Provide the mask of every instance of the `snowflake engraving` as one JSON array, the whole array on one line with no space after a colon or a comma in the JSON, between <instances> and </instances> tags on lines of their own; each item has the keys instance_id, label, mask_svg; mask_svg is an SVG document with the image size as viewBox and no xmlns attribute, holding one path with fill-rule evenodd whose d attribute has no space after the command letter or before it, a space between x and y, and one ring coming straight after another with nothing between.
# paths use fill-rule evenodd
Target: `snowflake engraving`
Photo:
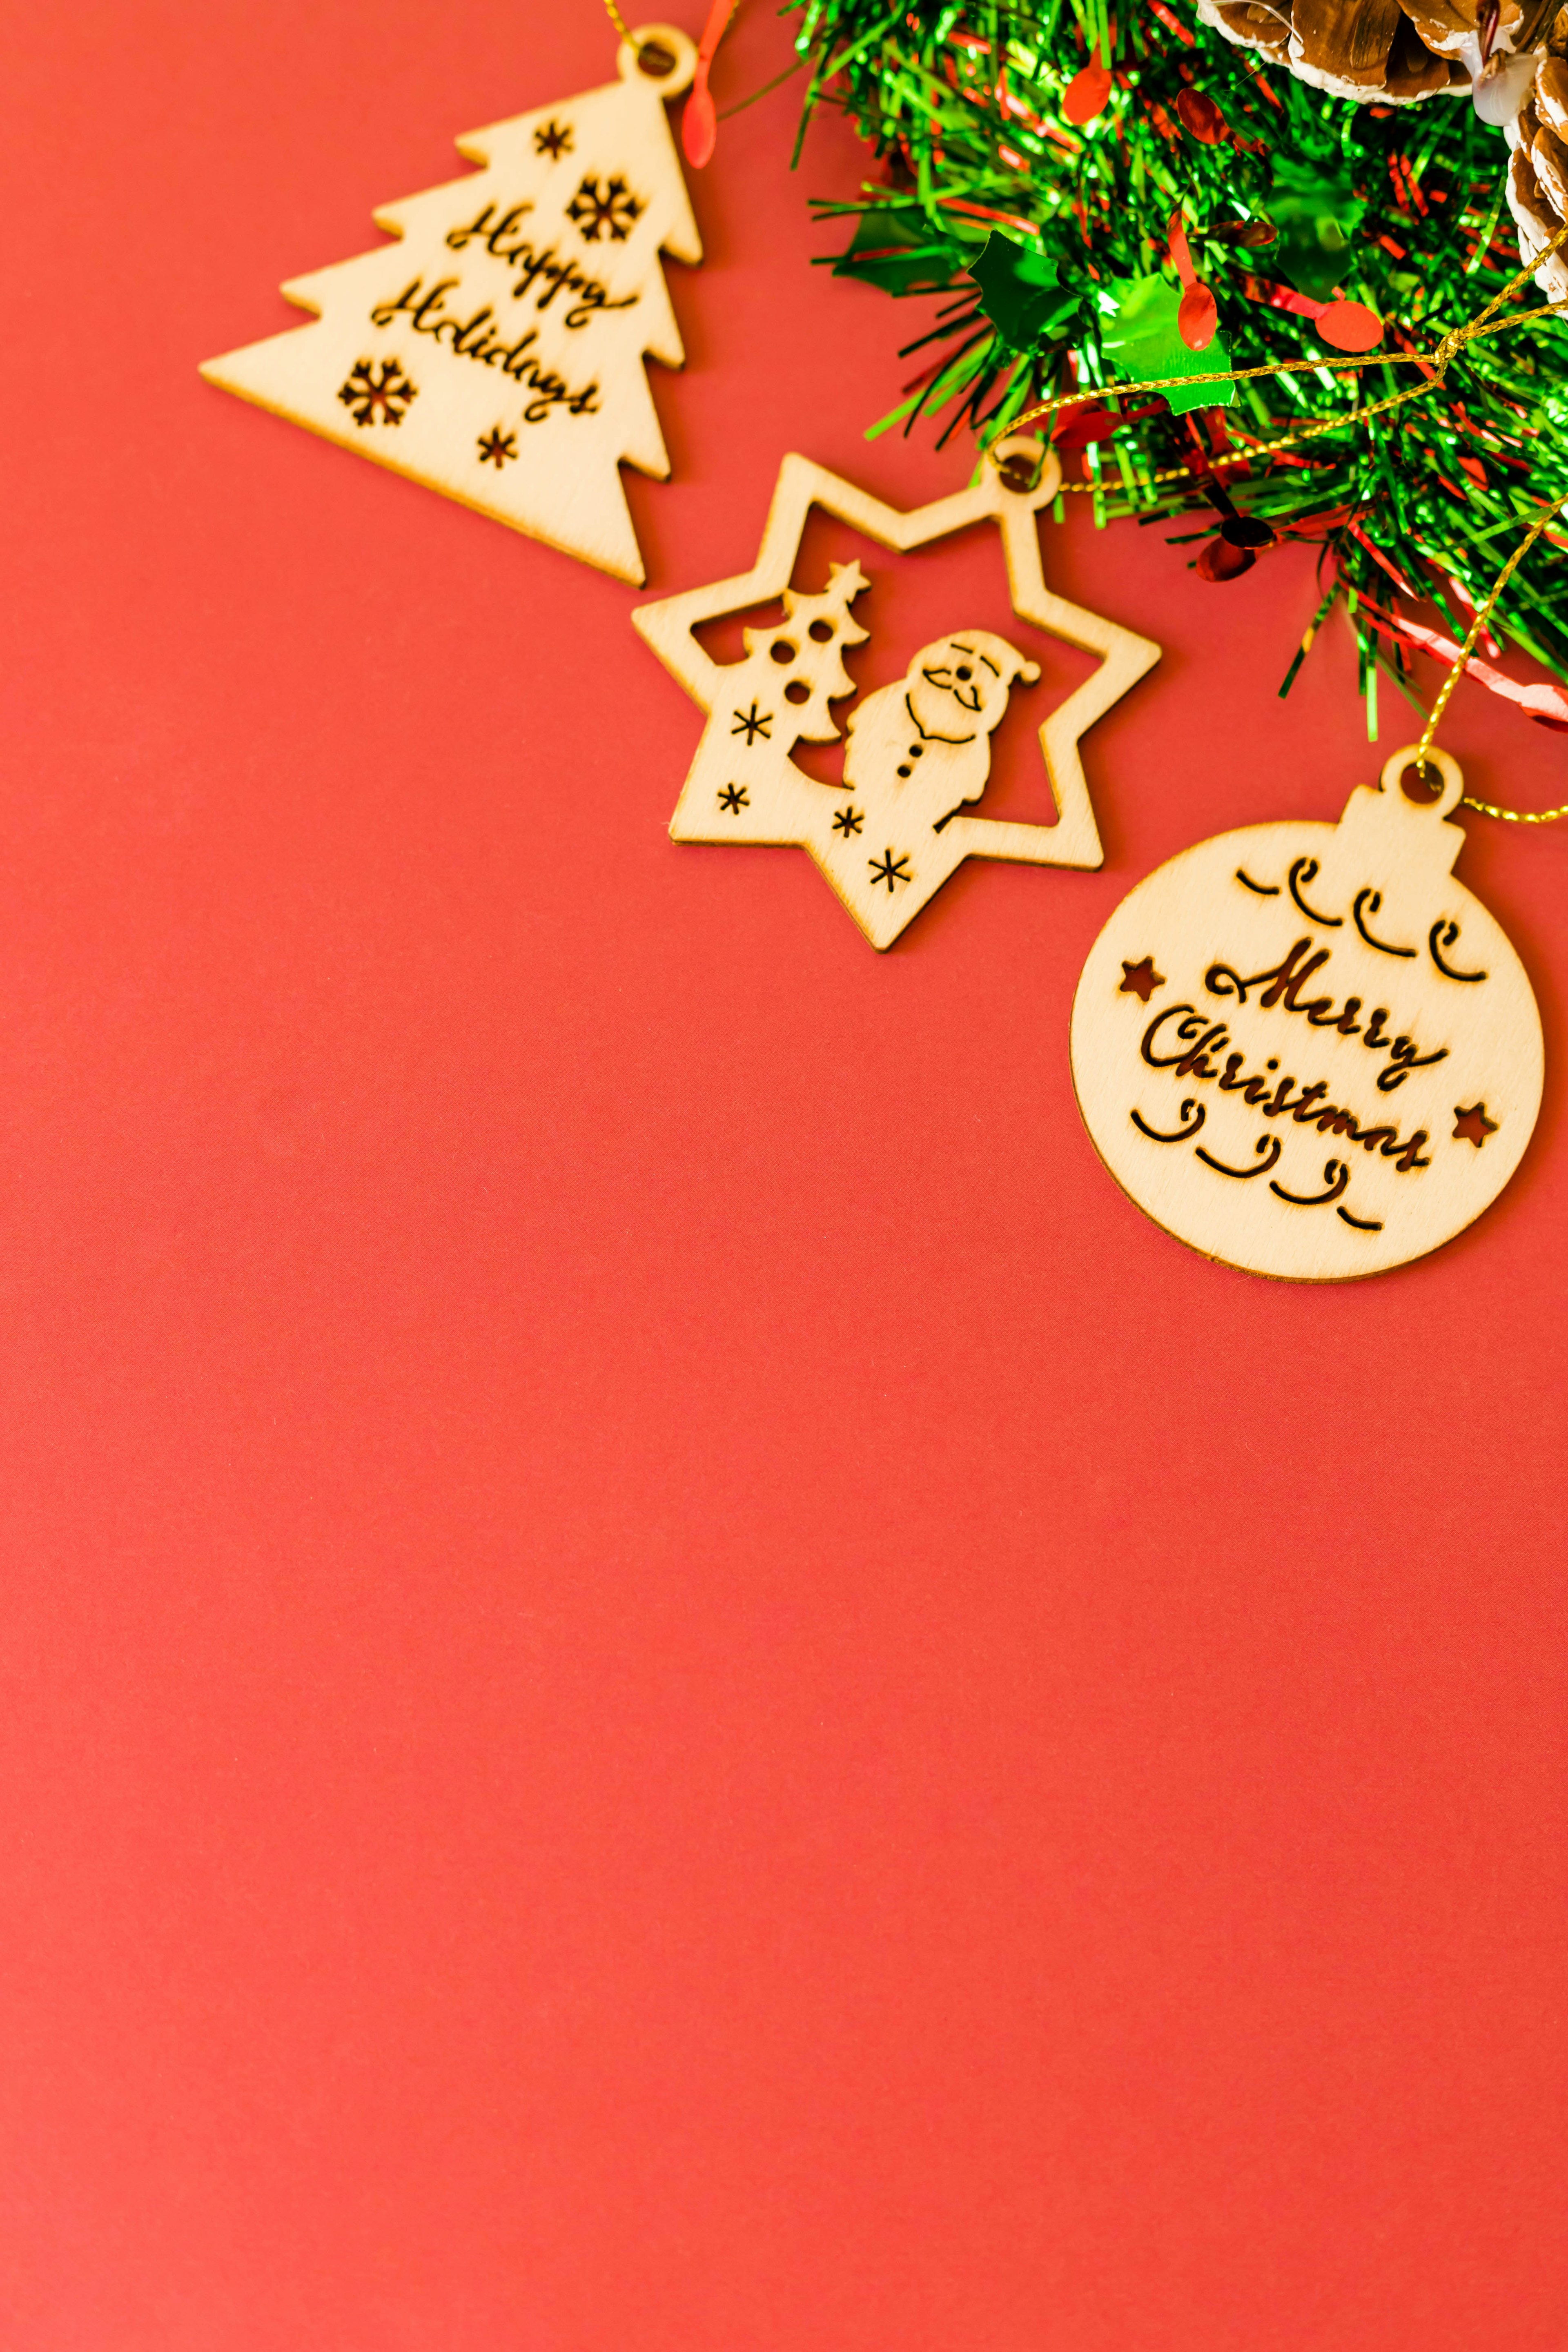
<instances>
[{"instance_id":1,"label":"snowflake engraving","mask_svg":"<svg viewBox=\"0 0 1568 2352\"><path fill-rule=\"evenodd\" d=\"M571 125L561 125L552 120L547 125L535 131L534 137L536 152L556 161L562 154L572 152L573 137Z\"/></svg>"},{"instance_id":2,"label":"snowflake engraving","mask_svg":"<svg viewBox=\"0 0 1568 2352\"><path fill-rule=\"evenodd\" d=\"M489 435L479 436L478 443L480 463L492 462L499 472L508 460L515 458L519 453L515 436L505 432L499 424Z\"/></svg>"},{"instance_id":3,"label":"snowflake engraving","mask_svg":"<svg viewBox=\"0 0 1568 2352\"><path fill-rule=\"evenodd\" d=\"M906 884L912 879L908 854L897 854L889 848L882 858L868 860L872 886L884 883L890 897L897 884Z\"/></svg>"},{"instance_id":4,"label":"snowflake engraving","mask_svg":"<svg viewBox=\"0 0 1568 2352\"><path fill-rule=\"evenodd\" d=\"M624 178L617 173L602 184L595 176L584 176L578 192L567 208L567 215L578 227L585 241L595 242L605 236L614 241L625 241L646 206L631 194Z\"/></svg>"},{"instance_id":5,"label":"snowflake engraving","mask_svg":"<svg viewBox=\"0 0 1568 2352\"><path fill-rule=\"evenodd\" d=\"M864 824L864 814L851 805L836 811L832 819L833 828L846 838L860 834Z\"/></svg>"},{"instance_id":6,"label":"snowflake engraving","mask_svg":"<svg viewBox=\"0 0 1568 2352\"><path fill-rule=\"evenodd\" d=\"M731 814L738 814L740 810L750 805L749 794L745 787L731 783L719 793L719 805Z\"/></svg>"},{"instance_id":7,"label":"snowflake engraving","mask_svg":"<svg viewBox=\"0 0 1568 2352\"><path fill-rule=\"evenodd\" d=\"M363 427L378 423L398 425L411 403L417 395L416 389L395 358L378 363L366 359L356 362L337 397L350 409L357 426Z\"/></svg>"},{"instance_id":8,"label":"snowflake engraving","mask_svg":"<svg viewBox=\"0 0 1568 2352\"><path fill-rule=\"evenodd\" d=\"M749 749L760 734L764 739L769 739L773 714L761 714L753 698L746 713L736 710L733 714L734 723L731 730L733 735L744 733Z\"/></svg>"}]
</instances>

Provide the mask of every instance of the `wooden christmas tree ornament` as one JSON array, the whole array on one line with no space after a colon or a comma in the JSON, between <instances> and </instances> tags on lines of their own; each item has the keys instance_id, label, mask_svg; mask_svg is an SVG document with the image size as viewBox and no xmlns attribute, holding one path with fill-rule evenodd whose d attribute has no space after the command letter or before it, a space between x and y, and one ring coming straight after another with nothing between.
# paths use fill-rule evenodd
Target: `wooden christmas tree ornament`
<instances>
[{"instance_id":1,"label":"wooden christmas tree ornament","mask_svg":"<svg viewBox=\"0 0 1568 2352\"><path fill-rule=\"evenodd\" d=\"M1060 466L1035 442L1003 443L973 488L909 512L895 509L798 455L784 458L757 562L751 572L641 607L633 617L648 643L709 717L669 830L677 841L801 846L809 852L873 945L887 949L968 856L1092 869L1103 858L1079 750L1080 735L1159 658L1155 644L1056 596L1045 584L1037 513L1057 494ZM954 627L913 656L902 678L868 695L848 713L841 782L824 785L790 756L799 741L835 741L841 732L832 708L858 693L841 656L869 635L851 609L871 584L858 564L835 566L815 591L791 586L806 516L814 505L889 550L911 551L983 520L997 524L1014 609L1021 621L1101 656L1098 669L1055 709L1038 732L1044 772L1059 815L1057 824L1003 822L967 813L985 792L994 734L1007 719L1011 686L1039 675L1026 651L954 615ZM781 623L745 630L742 662L713 662L693 635L701 625L781 599Z\"/></svg>"},{"instance_id":2,"label":"wooden christmas tree ornament","mask_svg":"<svg viewBox=\"0 0 1568 2352\"><path fill-rule=\"evenodd\" d=\"M377 211L376 224L403 241L287 283L284 295L319 316L311 322L205 363L205 378L521 530L635 583L646 576L618 470L621 462L664 479L670 468L643 363L646 356L679 367L684 355L661 269L661 252L695 265L702 257L664 105L691 83L698 53L684 32L654 25L621 43L615 82L457 141L482 172Z\"/></svg>"},{"instance_id":3,"label":"wooden christmas tree ornament","mask_svg":"<svg viewBox=\"0 0 1568 2352\"><path fill-rule=\"evenodd\" d=\"M1401 787L1418 754L1408 748L1387 761L1379 788L1357 788L1339 823L1273 823L1213 838L1164 865L1123 899L1089 953L1074 1002L1070 1052L1079 1103L1094 1144L1119 1183L1160 1225L1209 1256L1259 1274L1309 1280L1341 1280L1383 1270L1426 1254L1462 1231L1497 1197L1517 1167L1538 1117L1544 1067L1541 1024L1528 977L1500 924L1451 875L1464 833L1447 822L1463 795L1459 766L1439 751L1426 754L1444 780L1440 796L1420 806Z\"/></svg>"}]
</instances>

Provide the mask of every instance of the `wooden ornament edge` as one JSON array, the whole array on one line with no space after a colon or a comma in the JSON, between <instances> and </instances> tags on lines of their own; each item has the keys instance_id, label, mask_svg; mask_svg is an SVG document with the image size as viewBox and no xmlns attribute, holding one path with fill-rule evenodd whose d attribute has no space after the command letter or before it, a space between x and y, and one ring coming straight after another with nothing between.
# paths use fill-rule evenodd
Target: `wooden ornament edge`
<instances>
[{"instance_id":1,"label":"wooden ornament edge","mask_svg":"<svg viewBox=\"0 0 1568 2352\"><path fill-rule=\"evenodd\" d=\"M694 633L708 623L780 598L790 583L807 516L814 506L893 552L907 552L982 521L995 520L1001 536L1011 604L1017 616L1047 634L1101 657L1095 670L1066 697L1037 731L1057 821L1054 824L956 816L951 829L963 847L953 871L971 856L1093 871L1103 864L1104 854L1079 749L1081 739L1161 658L1161 646L1123 625L1079 606L1047 585L1037 517L1058 493L1060 467L1050 457L1032 490L1012 491L989 461L971 487L910 509L898 509L796 451L781 460L755 561L747 572L635 607L631 618L640 635L700 709L710 713L720 697L723 666L710 660ZM767 845L804 847L833 882L809 842L792 833ZM837 896L859 924L858 912L834 884Z\"/></svg>"},{"instance_id":2,"label":"wooden ornament edge","mask_svg":"<svg viewBox=\"0 0 1568 2352\"><path fill-rule=\"evenodd\" d=\"M1068 1073L1082 1129L1099 1161L1122 1198L1147 1222L1201 1261L1257 1281L1336 1288L1405 1273L1441 1255L1500 1206L1534 1147L1544 1097L1545 1034L1539 1003L1526 963L1499 919L1483 901L1475 900L1490 919L1525 982L1538 1078L1525 1140L1500 1187L1459 1224L1426 1247L1393 1263L1332 1272L1280 1269L1254 1264L1208 1249L1166 1223L1149 1203L1135 1194L1103 1151L1084 1106L1074 1041L1080 993L1105 936L1119 920L1131 899L1156 878L1209 849L1215 842L1286 828L1297 833L1311 826L1331 835L1343 818L1287 817L1263 820L1192 843L1142 875L1116 903L1091 941L1068 1008L1066 1042ZM1384 766L1380 788L1386 790L1408 759L1409 753L1394 754ZM1453 793L1447 808L1433 813L1450 823L1459 794ZM1462 847L1467 828L1456 825ZM1444 754L1444 766L1458 766Z\"/></svg>"},{"instance_id":3,"label":"wooden ornament edge","mask_svg":"<svg viewBox=\"0 0 1568 2352\"><path fill-rule=\"evenodd\" d=\"M307 314L306 320L195 363L201 380L262 411L528 539L635 588L647 585L647 565L634 521L629 531L637 563L627 566L524 521L443 482L433 481L428 471L401 460L393 450L371 445L235 379L229 368L323 320L326 306L301 290L314 279L332 274L378 250L372 247L283 280L278 289L285 300ZM412 193L423 198L459 190L492 167L489 152L479 143L500 130L566 105L633 85L624 73L615 80L530 108L453 139L456 151L475 171ZM701 236L664 98L648 89L683 198L683 217L662 231L654 248L655 264L663 256L695 268L704 258ZM630 456L616 457L616 467L660 483L669 481L673 471L665 429L649 385L649 395L663 465L647 465ZM667 285L666 297L678 355L645 346L638 362L683 373L687 363L686 341ZM390 245L405 243L406 231L387 215L408 197L390 200L370 211L371 221ZM671 238L690 232L690 250Z\"/></svg>"}]
</instances>

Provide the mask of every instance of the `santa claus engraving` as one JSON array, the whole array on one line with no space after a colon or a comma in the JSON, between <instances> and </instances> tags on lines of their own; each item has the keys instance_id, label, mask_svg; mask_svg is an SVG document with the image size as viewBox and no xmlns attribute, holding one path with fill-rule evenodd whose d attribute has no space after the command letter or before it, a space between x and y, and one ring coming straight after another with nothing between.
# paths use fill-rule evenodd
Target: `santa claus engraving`
<instances>
[{"instance_id":1,"label":"santa claus engraving","mask_svg":"<svg viewBox=\"0 0 1568 2352\"><path fill-rule=\"evenodd\" d=\"M904 679L871 693L848 715L844 774L846 787L899 824L906 836L918 826L939 832L961 808L981 797L989 777L991 736L1007 709L1011 685L1017 677L1032 684L1039 676L1038 667L994 634L963 630L917 652Z\"/></svg>"}]
</instances>

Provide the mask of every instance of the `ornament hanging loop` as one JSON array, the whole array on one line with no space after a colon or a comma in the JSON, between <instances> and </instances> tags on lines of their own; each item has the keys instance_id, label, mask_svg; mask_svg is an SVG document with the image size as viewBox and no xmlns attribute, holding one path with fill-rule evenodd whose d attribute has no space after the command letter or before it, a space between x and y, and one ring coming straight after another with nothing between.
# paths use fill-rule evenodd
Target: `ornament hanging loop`
<instances>
[{"instance_id":1,"label":"ornament hanging loop","mask_svg":"<svg viewBox=\"0 0 1568 2352\"><path fill-rule=\"evenodd\" d=\"M1402 794L1405 774L1413 768L1421 775L1424 782L1431 783L1431 771L1436 770L1441 780L1441 790L1430 803L1414 804L1441 820L1451 816L1463 801L1463 774L1458 761L1448 753L1430 745L1414 744L1394 752L1385 763L1381 775L1381 790L1391 796Z\"/></svg>"},{"instance_id":2,"label":"ornament hanging loop","mask_svg":"<svg viewBox=\"0 0 1568 2352\"><path fill-rule=\"evenodd\" d=\"M985 455L995 469L1003 489L1028 498L1038 505L1055 498L1061 487L1061 465L1058 454L1044 439L1022 434L1011 434L994 443Z\"/></svg>"},{"instance_id":3,"label":"ornament hanging loop","mask_svg":"<svg viewBox=\"0 0 1568 2352\"><path fill-rule=\"evenodd\" d=\"M622 40L616 54L616 68L623 80L639 79L648 84L666 100L679 96L690 87L697 68L698 50L689 36L679 27L661 23L635 27Z\"/></svg>"}]
</instances>

